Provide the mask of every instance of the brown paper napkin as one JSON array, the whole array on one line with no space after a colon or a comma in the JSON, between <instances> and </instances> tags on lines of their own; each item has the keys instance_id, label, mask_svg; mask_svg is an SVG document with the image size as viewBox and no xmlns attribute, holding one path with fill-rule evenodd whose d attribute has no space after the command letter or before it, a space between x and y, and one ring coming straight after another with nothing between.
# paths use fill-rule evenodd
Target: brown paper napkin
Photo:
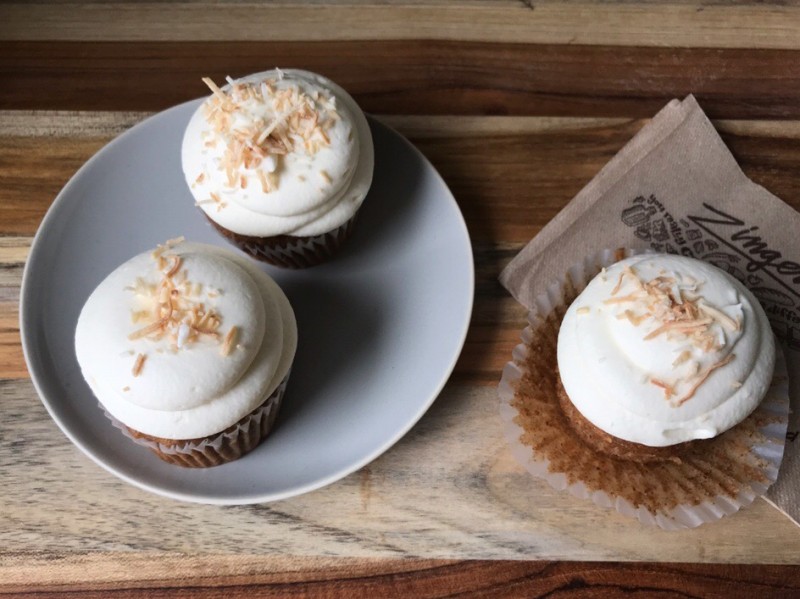
<instances>
[{"instance_id":1,"label":"brown paper napkin","mask_svg":"<svg viewBox=\"0 0 800 599\"><path fill-rule=\"evenodd\" d=\"M800 350L800 214L765 189L747 178L692 95L682 101L674 100L660 111L537 236L533 238L502 272L499 280L517 300L530 309L534 300L553 281L586 256L605 248L626 247L682 254L709 261L742 280L761 301L784 348L790 374L791 415L784 459L777 482L768 490L767 499L800 526Z\"/></svg>"}]
</instances>

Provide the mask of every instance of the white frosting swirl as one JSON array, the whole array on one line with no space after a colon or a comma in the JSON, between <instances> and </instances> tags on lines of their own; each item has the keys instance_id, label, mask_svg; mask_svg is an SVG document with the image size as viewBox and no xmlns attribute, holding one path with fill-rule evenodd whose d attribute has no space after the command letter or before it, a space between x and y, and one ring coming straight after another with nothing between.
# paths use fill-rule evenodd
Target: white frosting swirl
<instances>
[{"instance_id":1,"label":"white frosting swirl","mask_svg":"<svg viewBox=\"0 0 800 599\"><path fill-rule=\"evenodd\" d=\"M241 166L237 172L244 180L244 189L238 176L236 185L230 186L227 170L220 167L230 136L216 134L206 117L203 104L193 115L187 127L182 144L182 162L184 175L198 206L216 223L238 234L264 237L285 234L296 236L314 236L333 230L349 220L360 207L371 185L374 161L372 137L364 114L349 94L327 78L302 70L287 69L259 73L235 81L256 84L269 80L274 94L296 88L309 99L320 98L314 102L321 116L335 115L335 122L325 133L330 141L312 153L299 149L277 157L269 156L256 166ZM256 121L268 124L287 115L277 114L271 103L252 98L243 102L232 114L230 130L252 127ZM260 178L272 176L278 185L265 192ZM221 89L226 92L232 87L228 85Z\"/></svg>"},{"instance_id":2,"label":"white frosting swirl","mask_svg":"<svg viewBox=\"0 0 800 599\"><path fill-rule=\"evenodd\" d=\"M101 403L112 416L133 429L152 436L173 439L198 438L218 433L236 422L263 402L285 377L292 363L297 343L296 322L288 300L274 281L250 261L217 247L183 242L168 251L169 255L179 255L192 284L202 290L197 300L216 311L222 318L221 332L237 329L235 346L227 356L222 354L218 340L203 337L178 349L170 338L129 338L142 324L132 322L132 314L149 306L152 301L135 293L132 287L138 276L143 285L156 284L162 275L155 267L150 252L136 256L113 271L93 292L82 309L76 329L75 344L78 361L84 377ZM139 354L147 357L140 372L135 376L133 366Z\"/></svg>"},{"instance_id":3,"label":"white frosting swirl","mask_svg":"<svg viewBox=\"0 0 800 599\"><path fill-rule=\"evenodd\" d=\"M639 255L618 262L594 278L569 307L562 322L558 340L558 366L565 391L577 409L598 428L618 438L650 446L667 446L691 440L714 437L742 421L756 408L770 385L775 359L775 344L767 317L757 300L740 282L718 268L695 259L670 255ZM679 297L679 301L667 300L674 310L659 308L652 314L654 299L643 290L648 282L671 288L667 297ZM695 321L667 324L677 311L686 311L685 302L692 303L690 314L696 314Z\"/></svg>"}]
</instances>

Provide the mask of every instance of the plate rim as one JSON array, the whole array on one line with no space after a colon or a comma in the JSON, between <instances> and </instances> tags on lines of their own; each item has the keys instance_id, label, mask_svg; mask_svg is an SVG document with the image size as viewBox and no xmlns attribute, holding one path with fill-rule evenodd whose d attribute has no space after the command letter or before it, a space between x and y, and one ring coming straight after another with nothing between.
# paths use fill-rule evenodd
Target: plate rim
<instances>
[{"instance_id":1,"label":"plate rim","mask_svg":"<svg viewBox=\"0 0 800 599\"><path fill-rule=\"evenodd\" d=\"M222 498L196 493L166 489L135 478L116 469L79 440L57 415L43 390L41 382L47 375L32 367L31 357L35 344L28 333L26 300L31 293L31 272L42 251L47 228L61 204L67 203L71 188L77 181L101 156L137 130L156 118L163 117L171 112L179 112L188 106L201 102L203 97L172 106L149 116L117 135L93 154L70 178L60 190L48 208L35 233L24 265L19 294L19 323L21 344L26 367L37 395L50 417L65 435L82 453L107 472L135 487L156 495L180 501L210 505L249 505L279 501L311 492L337 482L362 468L382 455L403 438L422 418L439 396L449 380L462 353L472 318L475 296L475 268L471 237L462 212L454 195L440 173L425 155L403 135L374 115L366 114L368 120L381 126L398 139L426 165L435 180L446 192L446 201L456 210L453 224L458 226L469 263L469 295L459 338L448 364L442 372L440 381L410 419L393 435L375 449L352 463L312 482L276 493L259 493L231 498Z\"/></svg>"}]
</instances>

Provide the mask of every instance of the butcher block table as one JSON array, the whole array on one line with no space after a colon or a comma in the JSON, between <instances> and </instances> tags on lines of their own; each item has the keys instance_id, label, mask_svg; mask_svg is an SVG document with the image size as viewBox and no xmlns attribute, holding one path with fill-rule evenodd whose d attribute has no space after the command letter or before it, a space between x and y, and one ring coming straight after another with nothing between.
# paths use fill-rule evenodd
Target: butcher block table
<instances>
[{"instance_id":1,"label":"butcher block table","mask_svg":"<svg viewBox=\"0 0 800 599\"><path fill-rule=\"evenodd\" d=\"M335 597L502 595L513 596L603 597L618 593L646 596L796 597L800 587L800 529L762 499L730 518L692 530L665 533L559 492L528 475L513 459L502 436L495 387L525 324L525 312L496 281L501 269L666 102L694 93L749 177L800 209L800 7L786 2L612 2L441 0L258 3L239 1L152 2L39 0L0 3L0 596L43 597L79 592L91 597L239 597L307 594ZM328 76L350 91L364 109L411 140L441 172L463 212L471 235L476 275L475 305L467 340L452 377L430 410L400 442L362 470L318 491L269 504L226 507L181 503L127 485L89 460L59 430L38 399L22 357L18 321L20 282L33 235L55 196L77 169L107 142L151 114L203 94L200 77L242 76L276 66L305 68Z\"/></svg>"}]
</instances>

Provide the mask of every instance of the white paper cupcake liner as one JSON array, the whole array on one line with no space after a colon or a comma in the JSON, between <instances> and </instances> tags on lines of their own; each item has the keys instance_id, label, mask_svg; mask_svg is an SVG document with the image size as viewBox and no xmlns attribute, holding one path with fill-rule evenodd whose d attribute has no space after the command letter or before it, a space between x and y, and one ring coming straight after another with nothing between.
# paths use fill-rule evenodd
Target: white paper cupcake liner
<instances>
[{"instance_id":1,"label":"white paper cupcake liner","mask_svg":"<svg viewBox=\"0 0 800 599\"><path fill-rule=\"evenodd\" d=\"M637 507L625 498L602 489L593 489L581 480L576 480L573 472L555 471L548 460L522 441L524 430L518 421L520 414L514 404L517 388L523 376L529 350L536 328L547 316L559 309L565 309L573 299L601 269L625 257L642 253L631 250L604 250L569 269L563 278L553 282L544 293L537 297L528 317L528 325L521 333L522 343L514 348L511 361L504 368L499 386L500 414L504 422L504 432L513 455L531 474L546 481L556 490L565 490L578 498L591 500L600 507L614 509L623 515L636 518L644 524L657 526L666 530L692 528L734 513L753 502L756 497L763 495L771 484L775 482L783 456L789 411L788 378L785 359L781 351L777 352L775 370L771 388L753 415L769 423L758 427L760 437L749 446L749 454L741 458L756 462L764 480L753 480L741 485L735 497L718 494L698 503L686 503L654 511L643 505Z\"/></svg>"},{"instance_id":2,"label":"white paper cupcake liner","mask_svg":"<svg viewBox=\"0 0 800 599\"><path fill-rule=\"evenodd\" d=\"M233 461L253 449L267 437L277 417L285 392L289 376L288 372L283 380L261 405L232 426L219 433L197 440L187 440L175 445L167 445L150 438L144 438L134 435L128 427L103 410L114 426L134 442L151 450L163 460L186 467L209 467Z\"/></svg>"}]
</instances>

